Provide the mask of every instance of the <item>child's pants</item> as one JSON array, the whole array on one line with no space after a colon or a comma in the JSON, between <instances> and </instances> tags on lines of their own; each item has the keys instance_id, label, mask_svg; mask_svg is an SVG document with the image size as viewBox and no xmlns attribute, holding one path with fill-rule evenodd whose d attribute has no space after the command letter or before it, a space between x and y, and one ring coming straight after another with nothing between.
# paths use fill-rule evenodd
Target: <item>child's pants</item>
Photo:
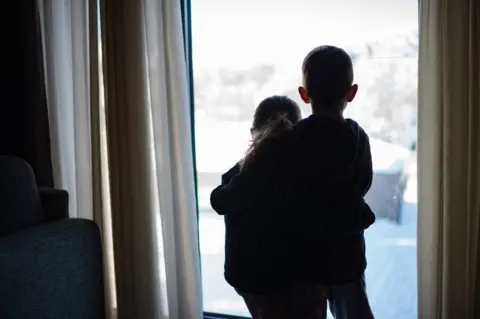
<instances>
[{"instance_id":1,"label":"child's pants","mask_svg":"<svg viewBox=\"0 0 480 319\"><path fill-rule=\"evenodd\" d=\"M335 319L374 319L368 300L365 288L365 283L364 276L358 280L351 283L339 285L327 285L300 283L295 283L290 290L268 295L258 295L238 292L244 299L253 319L327 319L327 309L326 305L328 300L331 311Z\"/></svg>"},{"instance_id":2,"label":"child's pants","mask_svg":"<svg viewBox=\"0 0 480 319\"><path fill-rule=\"evenodd\" d=\"M290 291L282 291L282 292L264 295L244 293L237 291L243 298L248 309L253 319L291 319L290 314Z\"/></svg>"},{"instance_id":3,"label":"child's pants","mask_svg":"<svg viewBox=\"0 0 480 319\"><path fill-rule=\"evenodd\" d=\"M366 292L365 280L364 276L358 280L349 284L337 285L329 285L324 287L324 294L329 303L330 310L332 313L335 319L373 319L374 317L372 310L371 310ZM322 318L327 318L326 310Z\"/></svg>"},{"instance_id":4,"label":"child's pants","mask_svg":"<svg viewBox=\"0 0 480 319\"><path fill-rule=\"evenodd\" d=\"M295 283L291 289L276 293L264 295L252 294L244 293L236 291L242 296L253 319L322 319L326 311L326 307L325 296L323 292L324 286L299 283Z\"/></svg>"}]
</instances>

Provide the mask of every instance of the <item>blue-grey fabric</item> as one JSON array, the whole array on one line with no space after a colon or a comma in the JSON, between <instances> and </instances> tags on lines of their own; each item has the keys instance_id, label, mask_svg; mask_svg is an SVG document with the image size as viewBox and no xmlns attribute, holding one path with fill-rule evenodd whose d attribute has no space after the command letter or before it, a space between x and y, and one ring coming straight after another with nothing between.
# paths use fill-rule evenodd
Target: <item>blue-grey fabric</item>
<instances>
[{"instance_id":1,"label":"blue-grey fabric","mask_svg":"<svg viewBox=\"0 0 480 319\"><path fill-rule=\"evenodd\" d=\"M17 157L0 155L0 237L8 235L24 229L38 225L44 221L44 217L41 206L41 201L33 170L27 162Z\"/></svg>"},{"instance_id":2,"label":"blue-grey fabric","mask_svg":"<svg viewBox=\"0 0 480 319\"><path fill-rule=\"evenodd\" d=\"M80 219L68 219L48 223L4 237L0 239L0 318L19 319L52 318L85 319L105 318L101 244L99 230L94 222Z\"/></svg>"}]
</instances>

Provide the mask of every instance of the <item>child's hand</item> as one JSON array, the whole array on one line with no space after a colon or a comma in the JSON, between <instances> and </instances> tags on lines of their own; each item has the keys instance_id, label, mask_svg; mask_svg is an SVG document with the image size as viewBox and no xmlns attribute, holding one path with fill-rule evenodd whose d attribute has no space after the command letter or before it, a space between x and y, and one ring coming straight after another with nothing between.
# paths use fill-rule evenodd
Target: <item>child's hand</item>
<instances>
[{"instance_id":1,"label":"child's hand","mask_svg":"<svg viewBox=\"0 0 480 319\"><path fill-rule=\"evenodd\" d=\"M238 163L236 165L231 168L225 173L222 176L221 184L224 185L228 184L234 176L238 175L240 172L241 165Z\"/></svg>"}]
</instances>

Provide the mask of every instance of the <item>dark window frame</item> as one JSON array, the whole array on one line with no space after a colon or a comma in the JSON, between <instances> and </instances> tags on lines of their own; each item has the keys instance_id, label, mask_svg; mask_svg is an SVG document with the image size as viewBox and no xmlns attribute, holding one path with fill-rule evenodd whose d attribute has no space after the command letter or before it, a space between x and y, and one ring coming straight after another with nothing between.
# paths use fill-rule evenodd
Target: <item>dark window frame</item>
<instances>
[{"instance_id":1,"label":"dark window frame","mask_svg":"<svg viewBox=\"0 0 480 319\"><path fill-rule=\"evenodd\" d=\"M192 47L191 18L191 0L181 0L181 8L184 40L187 72L190 110L192 150L194 167L194 178L196 198L196 210L197 220L199 217L198 194L198 184L196 163L195 140L195 123L194 82L193 70ZM210 312L204 312L204 319L250 319L247 317L230 315ZM197 229L197 236L199 239L199 232ZM199 249L199 255L201 260L201 254Z\"/></svg>"},{"instance_id":2,"label":"dark window frame","mask_svg":"<svg viewBox=\"0 0 480 319\"><path fill-rule=\"evenodd\" d=\"M207 312L204 312L204 319L251 319L248 317L239 316L223 314Z\"/></svg>"}]
</instances>

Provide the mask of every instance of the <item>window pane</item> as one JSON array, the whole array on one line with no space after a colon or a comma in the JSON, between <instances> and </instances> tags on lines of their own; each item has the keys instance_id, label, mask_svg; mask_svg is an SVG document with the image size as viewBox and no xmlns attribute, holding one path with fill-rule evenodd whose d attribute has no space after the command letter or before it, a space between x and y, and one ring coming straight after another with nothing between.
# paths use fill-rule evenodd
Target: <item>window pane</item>
<instances>
[{"instance_id":1,"label":"window pane","mask_svg":"<svg viewBox=\"0 0 480 319\"><path fill-rule=\"evenodd\" d=\"M250 137L250 127L254 109L263 98L276 94L286 94L301 104L304 117L310 114L309 106L301 103L296 90L301 83L301 63L308 50L322 44L331 44L345 48L353 56L356 82L359 86L359 92L354 102L348 106L346 114L361 124L370 135L374 168L374 182L366 198L377 216L377 222L366 231L368 267L366 272L367 290L374 313L379 318L401 319L416 318L416 213L416 152L418 24L418 0L325 0L321 1L309 0L258 1L248 0L223 1L219 0L192 0L193 58L195 93L195 125L200 215L200 240L202 260L205 311L239 315L249 315L242 300L225 281L223 275L225 221L210 208L209 196L212 189L220 183L220 176L240 159L247 148Z\"/></svg>"}]
</instances>

